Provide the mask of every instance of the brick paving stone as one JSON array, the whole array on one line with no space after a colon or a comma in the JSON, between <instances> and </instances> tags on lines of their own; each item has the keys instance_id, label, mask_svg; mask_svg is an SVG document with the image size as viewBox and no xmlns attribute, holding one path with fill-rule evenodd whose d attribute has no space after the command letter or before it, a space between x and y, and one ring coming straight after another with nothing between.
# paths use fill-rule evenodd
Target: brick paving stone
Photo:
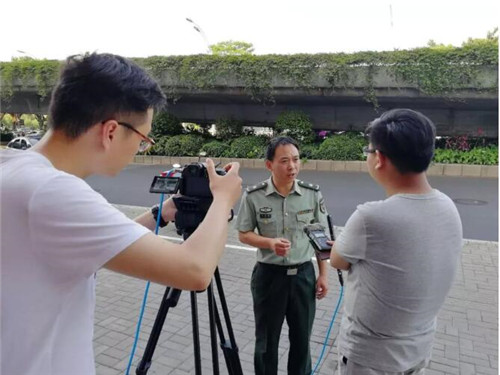
<instances>
[{"instance_id":1,"label":"brick paving stone","mask_svg":"<svg viewBox=\"0 0 500 375\"><path fill-rule=\"evenodd\" d=\"M476 365L475 367L476 373L474 374L483 374L494 375L498 375L498 370L487 367Z\"/></svg>"},{"instance_id":2,"label":"brick paving stone","mask_svg":"<svg viewBox=\"0 0 500 375\"><path fill-rule=\"evenodd\" d=\"M498 374L498 243L493 242L465 240L461 262L453 288L438 316L437 330L433 350L433 358L426 372L427 375L466 374ZM101 269L97 277L94 345L97 375L124 374L128 363L146 283L142 281ZM249 281L255 261L255 252L230 246L243 246L238 240L233 221L230 226L227 248L219 266L224 292L244 374L253 374L254 320ZM194 367L190 300L188 292L183 292L176 307L169 310L148 375L170 374L175 375L194 374ZM314 366L322 350L325 337L340 291L336 274L332 271L329 278L330 286L329 296L317 303L316 319L311 338L311 350ZM144 352L165 288L159 285L151 284L144 318L131 372L135 374L135 369ZM201 336L200 341L203 374L213 373L206 293L197 293L197 301ZM337 368L337 355L336 340L338 332L338 325L342 315L340 310L334 325L317 374L333 374ZM279 349L279 374L286 374L286 365L288 353L288 329L284 323ZM144 208L117 206L131 218L143 212ZM173 226L168 226L159 233L169 237L178 237ZM222 351L218 348L220 374L227 374ZM221 318L220 301L217 295L216 299ZM224 332L227 340L227 331L223 321ZM335 228L337 234L343 228Z\"/></svg>"},{"instance_id":3,"label":"brick paving stone","mask_svg":"<svg viewBox=\"0 0 500 375\"><path fill-rule=\"evenodd\" d=\"M460 370L460 374L463 375L474 375L476 374L476 370L474 365L466 363L461 363L459 368Z\"/></svg>"}]
</instances>

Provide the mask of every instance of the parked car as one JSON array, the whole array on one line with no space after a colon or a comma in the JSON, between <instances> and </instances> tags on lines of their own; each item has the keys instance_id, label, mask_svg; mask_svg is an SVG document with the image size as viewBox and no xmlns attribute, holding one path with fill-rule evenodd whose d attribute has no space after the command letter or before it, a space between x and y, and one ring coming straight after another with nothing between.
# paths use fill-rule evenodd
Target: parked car
<instances>
[{"instance_id":1,"label":"parked car","mask_svg":"<svg viewBox=\"0 0 500 375\"><path fill-rule=\"evenodd\" d=\"M31 148L32 146L38 142L38 140L36 139L24 137L16 137L9 142L6 147L9 148L24 150Z\"/></svg>"}]
</instances>

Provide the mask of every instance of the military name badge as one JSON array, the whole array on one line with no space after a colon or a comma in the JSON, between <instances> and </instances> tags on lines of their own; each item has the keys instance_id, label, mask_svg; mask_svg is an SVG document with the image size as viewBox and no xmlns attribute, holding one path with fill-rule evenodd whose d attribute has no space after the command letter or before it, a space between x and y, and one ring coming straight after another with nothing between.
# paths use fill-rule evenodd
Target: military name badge
<instances>
[{"instance_id":1,"label":"military name badge","mask_svg":"<svg viewBox=\"0 0 500 375\"><path fill-rule=\"evenodd\" d=\"M321 198L320 202L319 203L320 207L320 211L323 213L326 213L326 210L324 198Z\"/></svg>"}]
</instances>

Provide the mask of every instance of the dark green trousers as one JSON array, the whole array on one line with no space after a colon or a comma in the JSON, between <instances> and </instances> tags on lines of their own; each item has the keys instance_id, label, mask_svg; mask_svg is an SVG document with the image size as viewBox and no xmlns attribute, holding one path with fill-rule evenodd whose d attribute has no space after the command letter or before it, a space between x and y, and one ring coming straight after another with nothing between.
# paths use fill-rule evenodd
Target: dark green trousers
<instances>
[{"instance_id":1,"label":"dark green trousers","mask_svg":"<svg viewBox=\"0 0 500 375\"><path fill-rule=\"evenodd\" d=\"M251 280L251 287L254 309L256 338L254 359L255 375L276 375L278 371L278 349L281 330L285 317L289 328L289 336L290 346L287 369L289 375L309 375L311 372L310 337L315 314L315 289L316 281L314 267L312 262L306 262L295 269L297 273L288 267L257 263L254 268Z\"/></svg>"}]
</instances>

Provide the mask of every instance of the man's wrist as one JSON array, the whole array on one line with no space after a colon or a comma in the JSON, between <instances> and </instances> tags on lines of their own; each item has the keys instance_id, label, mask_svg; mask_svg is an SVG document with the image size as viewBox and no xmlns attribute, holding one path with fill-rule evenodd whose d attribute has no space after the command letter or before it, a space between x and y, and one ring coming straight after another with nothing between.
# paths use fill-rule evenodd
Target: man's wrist
<instances>
[{"instance_id":1,"label":"man's wrist","mask_svg":"<svg viewBox=\"0 0 500 375\"><path fill-rule=\"evenodd\" d=\"M160 205L156 205L151 208L151 212L156 224L158 221L158 217L160 213L159 206ZM159 223L159 227L162 228L166 226L169 223L165 221L161 215L160 214Z\"/></svg>"}]
</instances>

